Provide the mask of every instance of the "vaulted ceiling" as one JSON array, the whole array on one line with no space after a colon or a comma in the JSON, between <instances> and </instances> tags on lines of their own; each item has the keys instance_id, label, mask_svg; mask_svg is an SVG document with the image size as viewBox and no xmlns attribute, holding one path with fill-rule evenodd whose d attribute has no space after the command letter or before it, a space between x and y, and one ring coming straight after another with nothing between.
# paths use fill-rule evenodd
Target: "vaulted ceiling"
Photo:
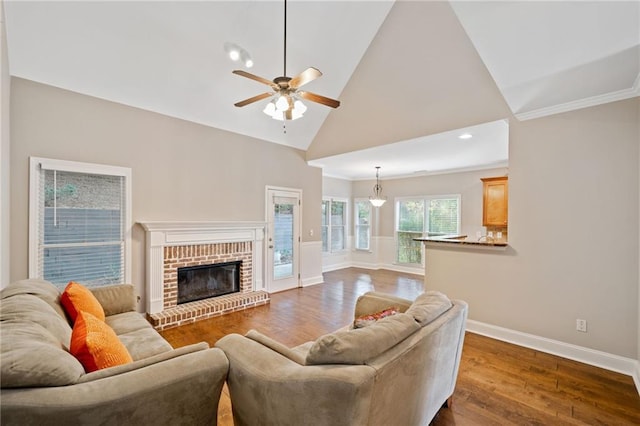
<instances>
[{"instance_id":1,"label":"vaulted ceiling","mask_svg":"<svg viewBox=\"0 0 640 426\"><path fill-rule=\"evenodd\" d=\"M74 2L4 0L10 74L15 76L307 151L307 159L328 168L345 153L362 150L360 157L372 166L389 159L389 149L377 151L371 147L396 144L392 154L402 160L404 142L437 137L441 144L449 143L442 137L453 130L506 119L528 119L640 95L640 3L636 1L565 2L405 1L318 1L288 0L287 73L290 77L313 65L325 75L304 87L312 92L342 100L338 110L307 102L309 109L303 118L283 124L262 114L266 100L238 109L233 103L269 90L265 85L230 73L239 67L270 80L283 74L283 1L210 1ZM224 50L224 43L236 43L248 51L256 64L250 69L228 59Z\"/></svg>"}]
</instances>

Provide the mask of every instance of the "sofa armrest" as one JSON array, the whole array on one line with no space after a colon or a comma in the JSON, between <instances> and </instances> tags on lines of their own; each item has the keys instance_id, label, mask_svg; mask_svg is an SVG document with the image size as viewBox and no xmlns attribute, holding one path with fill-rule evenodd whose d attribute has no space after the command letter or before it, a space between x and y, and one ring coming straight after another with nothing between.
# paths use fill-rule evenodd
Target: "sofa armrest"
<instances>
[{"instance_id":1,"label":"sofa armrest","mask_svg":"<svg viewBox=\"0 0 640 426\"><path fill-rule=\"evenodd\" d=\"M260 343L265 346L276 352L301 365L305 365L306 357L299 352L294 351L281 343L253 329L248 331L245 336L248 338Z\"/></svg>"},{"instance_id":2,"label":"sofa armrest","mask_svg":"<svg viewBox=\"0 0 640 426\"><path fill-rule=\"evenodd\" d=\"M209 349L208 343L204 342L190 345L155 355L129 363L99 370L85 374L78 379L78 383L82 383L126 373L138 369L144 368L150 365L159 363L194 352Z\"/></svg>"},{"instance_id":3,"label":"sofa armrest","mask_svg":"<svg viewBox=\"0 0 640 426\"><path fill-rule=\"evenodd\" d=\"M136 311L136 301L133 284L117 284L90 288L89 289L93 294L101 305L105 313L105 316L109 316L125 312Z\"/></svg>"},{"instance_id":4,"label":"sofa armrest","mask_svg":"<svg viewBox=\"0 0 640 426\"><path fill-rule=\"evenodd\" d=\"M354 314L354 318L375 313L391 307L396 307L401 312L405 312L410 307L413 302L412 301L389 294L371 291L362 295L357 299Z\"/></svg>"},{"instance_id":5,"label":"sofa armrest","mask_svg":"<svg viewBox=\"0 0 640 426\"><path fill-rule=\"evenodd\" d=\"M139 424L167 425L184 424L216 424L219 399L228 369L228 362L223 352L215 348L190 353L139 369L93 381L67 386L40 388L2 389L0 420L3 425L46 424L100 424L104 425Z\"/></svg>"},{"instance_id":6,"label":"sofa armrest","mask_svg":"<svg viewBox=\"0 0 640 426\"><path fill-rule=\"evenodd\" d=\"M230 367L227 381L231 398L235 426L263 424L292 425L313 424L342 425L367 424L376 370L371 367L363 365L325 365L307 366L301 365L266 346L261 343L237 334L230 334L219 340L215 346L222 349L229 360Z\"/></svg>"}]
</instances>

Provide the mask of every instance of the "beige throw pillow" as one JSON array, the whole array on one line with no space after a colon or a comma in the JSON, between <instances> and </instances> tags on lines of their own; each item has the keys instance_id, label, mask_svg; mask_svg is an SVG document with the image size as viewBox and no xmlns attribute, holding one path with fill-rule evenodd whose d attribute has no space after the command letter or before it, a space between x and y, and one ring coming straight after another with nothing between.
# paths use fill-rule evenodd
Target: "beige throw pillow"
<instances>
[{"instance_id":1,"label":"beige throw pillow","mask_svg":"<svg viewBox=\"0 0 640 426\"><path fill-rule=\"evenodd\" d=\"M442 293L437 291L427 291L417 297L413 303L406 312L406 314L411 315L421 326L425 326L451 308L452 304L448 297Z\"/></svg>"},{"instance_id":2,"label":"beige throw pillow","mask_svg":"<svg viewBox=\"0 0 640 426\"><path fill-rule=\"evenodd\" d=\"M325 335L316 340L309 350L306 360L306 365L331 364L364 364L368 360L381 354L406 338L420 328L412 316L400 313L382 319L367 327L337 332Z\"/></svg>"}]
</instances>

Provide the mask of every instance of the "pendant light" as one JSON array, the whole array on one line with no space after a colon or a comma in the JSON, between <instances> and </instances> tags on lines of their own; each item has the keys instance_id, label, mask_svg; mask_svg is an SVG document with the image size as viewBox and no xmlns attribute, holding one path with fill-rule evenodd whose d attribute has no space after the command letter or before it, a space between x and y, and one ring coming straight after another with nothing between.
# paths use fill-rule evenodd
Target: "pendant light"
<instances>
[{"instance_id":1,"label":"pendant light","mask_svg":"<svg viewBox=\"0 0 640 426\"><path fill-rule=\"evenodd\" d=\"M373 189L374 195L369 197L369 200L373 206L378 207L382 206L386 202L387 198L386 196L382 196L382 188L379 182L379 172L380 166L376 166L376 183Z\"/></svg>"}]
</instances>

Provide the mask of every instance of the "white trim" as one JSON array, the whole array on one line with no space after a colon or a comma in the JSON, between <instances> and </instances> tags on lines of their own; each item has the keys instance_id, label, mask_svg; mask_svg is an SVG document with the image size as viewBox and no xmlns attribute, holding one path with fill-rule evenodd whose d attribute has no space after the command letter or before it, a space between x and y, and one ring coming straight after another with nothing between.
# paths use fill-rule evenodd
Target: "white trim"
<instances>
[{"instance_id":1,"label":"white trim","mask_svg":"<svg viewBox=\"0 0 640 426\"><path fill-rule=\"evenodd\" d=\"M556 114L594 106L617 101L628 99L633 97L640 96L640 73L634 83L633 87L617 91L565 103L521 113L513 113L518 120L523 121L534 119Z\"/></svg>"},{"instance_id":2,"label":"white trim","mask_svg":"<svg viewBox=\"0 0 640 426\"><path fill-rule=\"evenodd\" d=\"M325 267L324 264L322 271L325 272L329 272L331 271L343 269L351 267L356 267L352 262L348 261L349 262L335 263ZM369 268L367 269L371 269L373 268Z\"/></svg>"},{"instance_id":3,"label":"white trim","mask_svg":"<svg viewBox=\"0 0 640 426\"><path fill-rule=\"evenodd\" d=\"M28 240L29 244L28 273L29 278L39 278L38 263L38 232L40 219L39 202L38 198L39 188L40 170L54 170L79 173L96 174L114 176L120 176L125 178L125 196L124 257L124 281L128 283L132 282L132 212L133 208L132 201L132 172L131 168L126 167L52 159L36 157L30 157L29 182L29 229Z\"/></svg>"},{"instance_id":4,"label":"white trim","mask_svg":"<svg viewBox=\"0 0 640 426\"><path fill-rule=\"evenodd\" d=\"M39 185L39 178L38 167L40 158L30 157L29 182L29 198L28 239L29 243L28 250L28 278L38 278L38 232L40 215L39 210L39 202L37 197Z\"/></svg>"},{"instance_id":5,"label":"white trim","mask_svg":"<svg viewBox=\"0 0 640 426\"><path fill-rule=\"evenodd\" d=\"M301 276L301 286L304 287L311 285L319 284L324 282L322 271L322 262L323 258L321 253L322 247L322 243L320 240L301 242L301 256L300 260L301 264L300 270Z\"/></svg>"},{"instance_id":6,"label":"white trim","mask_svg":"<svg viewBox=\"0 0 640 426\"><path fill-rule=\"evenodd\" d=\"M639 394L640 394L640 360L639 360L635 362L635 369L632 376L633 377L634 383Z\"/></svg>"},{"instance_id":7,"label":"white trim","mask_svg":"<svg viewBox=\"0 0 640 426\"><path fill-rule=\"evenodd\" d=\"M466 330L473 333L482 335L521 346L537 350L605 369L631 376L636 384L636 387L640 393L639 381L639 366L637 360L563 342L551 339L472 320L467 320Z\"/></svg>"},{"instance_id":8,"label":"white trim","mask_svg":"<svg viewBox=\"0 0 640 426\"><path fill-rule=\"evenodd\" d=\"M316 276L307 278L303 278L301 282L301 286L304 287L320 284L324 283L324 279L322 275L318 275L320 276Z\"/></svg>"},{"instance_id":9,"label":"white trim","mask_svg":"<svg viewBox=\"0 0 640 426\"><path fill-rule=\"evenodd\" d=\"M43 170L53 170L71 172L95 174L114 176L130 177L131 173L131 169L126 167L114 166L101 164L52 159L34 157L30 157L31 160L36 160Z\"/></svg>"}]
</instances>

